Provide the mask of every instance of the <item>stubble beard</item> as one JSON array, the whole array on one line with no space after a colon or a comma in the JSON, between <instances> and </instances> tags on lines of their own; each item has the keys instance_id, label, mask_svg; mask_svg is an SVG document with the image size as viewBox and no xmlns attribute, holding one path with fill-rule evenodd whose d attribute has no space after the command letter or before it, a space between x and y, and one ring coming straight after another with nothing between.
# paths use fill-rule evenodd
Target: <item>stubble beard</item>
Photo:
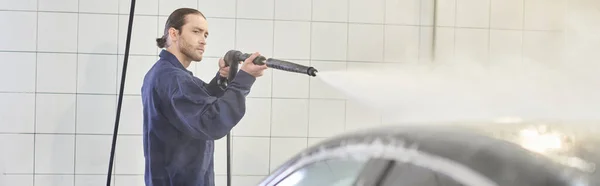
<instances>
[{"instance_id":1,"label":"stubble beard","mask_svg":"<svg viewBox=\"0 0 600 186\"><path fill-rule=\"evenodd\" d=\"M179 46L181 50L181 51L186 57L194 62L198 62L202 60L202 55L197 52L197 51L192 45L188 44L184 38L182 38L182 41L184 42L180 42Z\"/></svg>"}]
</instances>

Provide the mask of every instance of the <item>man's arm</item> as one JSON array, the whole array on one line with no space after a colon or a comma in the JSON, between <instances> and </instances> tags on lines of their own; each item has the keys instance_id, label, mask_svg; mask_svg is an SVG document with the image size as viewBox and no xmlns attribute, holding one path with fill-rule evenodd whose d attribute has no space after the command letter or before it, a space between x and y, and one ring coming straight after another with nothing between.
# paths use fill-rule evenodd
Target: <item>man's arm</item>
<instances>
[{"instance_id":1,"label":"man's arm","mask_svg":"<svg viewBox=\"0 0 600 186\"><path fill-rule=\"evenodd\" d=\"M172 124L181 131L195 138L207 140L215 140L224 137L241 120L245 113L246 109L246 98L256 78L241 70L229 85L228 89L226 89L221 97L217 97L209 94L204 88L197 85L187 77L181 77L176 79L176 85L173 85L173 89L170 93L168 98L170 103L167 110L172 111L167 117Z\"/></svg>"}]
</instances>

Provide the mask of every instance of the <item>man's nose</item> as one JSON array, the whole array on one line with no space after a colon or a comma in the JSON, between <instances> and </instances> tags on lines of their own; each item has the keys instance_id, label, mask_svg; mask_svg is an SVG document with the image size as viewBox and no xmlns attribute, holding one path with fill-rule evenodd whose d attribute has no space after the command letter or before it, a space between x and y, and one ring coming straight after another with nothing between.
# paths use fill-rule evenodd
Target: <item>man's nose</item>
<instances>
[{"instance_id":1,"label":"man's nose","mask_svg":"<svg viewBox=\"0 0 600 186\"><path fill-rule=\"evenodd\" d=\"M201 37L200 41L199 39L200 44L205 45L206 45L206 41L207 37L203 37L205 36Z\"/></svg>"}]
</instances>

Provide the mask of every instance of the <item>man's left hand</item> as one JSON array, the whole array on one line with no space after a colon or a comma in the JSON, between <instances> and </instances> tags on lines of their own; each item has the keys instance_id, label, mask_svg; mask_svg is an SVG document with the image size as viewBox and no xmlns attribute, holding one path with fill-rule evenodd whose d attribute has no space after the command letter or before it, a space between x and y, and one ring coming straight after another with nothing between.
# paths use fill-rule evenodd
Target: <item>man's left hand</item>
<instances>
[{"instance_id":1,"label":"man's left hand","mask_svg":"<svg viewBox=\"0 0 600 186\"><path fill-rule=\"evenodd\" d=\"M227 77L229 76L230 68L228 65L226 68L225 62L223 58L220 58L219 61L219 73L221 77ZM241 60L240 63L242 63Z\"/></svg>"},{"instance_id":2,"label":"man's left hand","mask_svg":"<svg viewBox=\"0 0 600 186\"><path fill-rule=\"evenodd\" d=\"M225 62L223 58L220 58L219 61L219 73L221 77L228 77L229 73L230 66L229 68L229 66L225 67Z\"/></svg>"}]
</instances>

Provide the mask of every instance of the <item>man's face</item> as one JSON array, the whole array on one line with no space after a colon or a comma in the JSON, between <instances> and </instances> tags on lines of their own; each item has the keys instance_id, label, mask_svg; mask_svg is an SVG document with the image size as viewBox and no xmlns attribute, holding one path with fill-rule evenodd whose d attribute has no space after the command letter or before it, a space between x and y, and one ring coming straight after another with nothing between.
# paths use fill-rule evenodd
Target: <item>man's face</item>
<instances>
[{"instance_id":1,"label":"man's face","mask_svg":"<svg viewBox=\"0 0 600 186\"><path fill-rule=\"evenodd\" d=\"M208 27L207 20L200 15L194 14L190 14L186 16L186 23L181 29L180 34L178 38L177 45L181 52L189 59L193 61L201 61L204 51L205 51L206 39L208 36Z\"/></svg>"}]
</instances>

